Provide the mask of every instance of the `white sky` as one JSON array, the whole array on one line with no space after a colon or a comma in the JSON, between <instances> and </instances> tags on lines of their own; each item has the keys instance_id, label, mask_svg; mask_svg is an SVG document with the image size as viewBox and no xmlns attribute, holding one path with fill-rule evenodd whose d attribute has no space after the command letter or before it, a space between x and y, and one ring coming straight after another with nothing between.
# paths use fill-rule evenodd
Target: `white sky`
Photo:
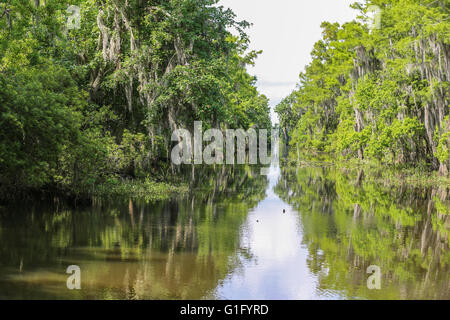
<instances>
[{"instance_id":1,"label":"white sky","mask_svg":"<svg viewBox=\"0 0 450 320\"><path fill-rule=\"evenodd\" d=\"M314 43L321 39L320 24L324 21L344 23L356 19L357 12L348 6L357 0L222 0L218 4L232 9L237 15L238 20L246 20L254 25L246 31L250 37L252 50L264 50L256 61L256 66L248 69L250 73L257 76L259 91L268 97L272 108L276 105L294 89L298 81L299 74L311 60L310 56ZM278 122L276 116L272 113L272 122Z\"/></svg>"}]
</instances>

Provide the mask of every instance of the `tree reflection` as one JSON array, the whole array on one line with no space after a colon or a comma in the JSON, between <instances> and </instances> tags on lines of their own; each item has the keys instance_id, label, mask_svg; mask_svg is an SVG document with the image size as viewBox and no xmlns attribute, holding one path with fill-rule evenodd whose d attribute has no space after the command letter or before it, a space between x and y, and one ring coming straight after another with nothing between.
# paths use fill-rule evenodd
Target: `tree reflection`
<instances>
[{"instance_id":1,"label":"tree reflection","mask_svg":"<svg viewBox=\"0 0 450 320\"><path fill-rule=\"evenodd\" d=\"M450 228L449 207L449 190L445 188L414 188L406 186L398 187L384 186L364 178L365 174L361 171L322 167L310 168L283 169L280 180L275 190L280 197L298 210L303 228L303 241L309 250L309 267L314 274L318 275L320 288L342 292L348 297L378 299L450 299L449 265L450 261L449 240ZM367 274L366 270L369 265L378 265L382 272L382 290L369 290L366 285Z\"/></svg>"},{"instance_id":2,"label":"tree reflection","mask_svg":"<svg viewBox=\"0 0 450 320\"><path fill-rule=\"evenodd\" d=\"M195 191L188 196L157 202L142 200L136 201L128 199L94 199L92 207L81 209L65 208L61 205L35 205L31 208L4 208L0 213L0 298L79 298L106 299L110 298L131 299L200 299L217 286L218 282L238 263L237 255L240 231L249 210L265 197L267 179L259 174L258 168L246 166L207 168L196 171ZM80 265L82 272L82 289L79 293L65 289L65 268L71 264Z\"/></svg>"}]
</instances>

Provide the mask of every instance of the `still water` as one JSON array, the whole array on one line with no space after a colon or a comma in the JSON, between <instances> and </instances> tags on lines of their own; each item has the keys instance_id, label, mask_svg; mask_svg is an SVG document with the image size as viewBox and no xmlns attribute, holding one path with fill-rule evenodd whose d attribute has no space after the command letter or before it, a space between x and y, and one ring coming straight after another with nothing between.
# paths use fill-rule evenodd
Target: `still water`
<instances>
[{"instance_id":1,"label":"still water","mask_svg":"<svg viewBox=\"0 0 450 320\"><path fill-rule=\"evenodd\" d=\"M153 201L122 199L95 199L92 206L74 209L56 200L50 204L42 202L0 209L0 299L450 299L450 193L447 187L427 188L395 187L372 182L361 172L331 167L308 167L295 168L272 167L268 176L259 176L259 170L249 168L222 168L212 172L196 173L197 184L192 193L165 201ZM66 269L71 264L81 268L81 290L68 290ZM381 289L372 291L367 286L367 268L371 265L379 266L381 273Z\"/></svg>"}]
</instances>

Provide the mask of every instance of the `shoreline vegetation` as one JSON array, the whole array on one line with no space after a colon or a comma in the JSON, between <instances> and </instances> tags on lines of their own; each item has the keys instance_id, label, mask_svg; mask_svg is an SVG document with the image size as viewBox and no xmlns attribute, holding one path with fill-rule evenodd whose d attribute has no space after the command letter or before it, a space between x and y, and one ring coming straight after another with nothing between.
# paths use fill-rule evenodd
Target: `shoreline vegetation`
<instances>
[{"instance_id":1,"label":"shoreline vegetation","mask_svg":"<svg viewBox=\"0 0 450 320\"><path fill-rule=\"evenodd\" d=\"M144 179L131 179L120 181L111 181L97 185L92 186L88 189L83 190L46 188L34 189L22 189L15 192L3 191L0 195L0 204L13 204L23 202L38 200L51 201L62 200L75 206L82 204L91 204L95 198L108 199L118 198L150 201L165 200L175 196L184 195L188 194L190 190L186 183L169 181L165 182L157 181L148 178Z\"/></svg>"},{"instance_id":2,"label":"shoreline vegetation","mask_svg":"<svg viewBox=\"0 0 450 320\"><path fill-rule=\"evenodd\" d=\"M407 185L413 187L439 187L450 188L450 177L441 175L437 172L425 166L421 167L414 167L401 164L394 165L386 163L380 163L374 160L344 159L333 159L325 157L306 157L298 160L291 157L287 159L280 158L281 165L291 167L333 167L339 170L343 170L356 171L363 175L361 178L387 186L403 186Z\"/></svg>"},{"instance_id":3,"label":"shoreline vegetation","mask_svg":"<svg viewBox=\"0 0 450 320\"><path fill-rule=\"evenodd\" d=\"M149 192L159 198L186 189L172 184L150 182L176 180L176 167L171 162L171 150L176 144L172 139L173 133L183 129L193 132L194 121L202 121L204 130L217 129L223 132L228 129L271 129L269 100L256 87L256 78L247 72L247 67L253 65L260 52L249 49L250 41L246 31L250 24L245 21L239 21L231 10L223 7L218 0L95 1L77 0L72 3L79 13L79 22L75 26L67 13L68 5L64 0L41 1L11 0L0 4L0 197L23 195L33 190L74 195L91 194L136 194L146 196ZM122 177L135 178L132 182L114 183Z\"/></svg>"},{"instance_id":4,"label":"shoreline vegetation","mask_svg":"<svg viewBox=\"0 0 450 320\"><path fill-rule=\"evenodd\" d=\"M450 189L450 177L442 176L437 172L425 167L410 167L403 165L390 165L367 160L349 159L334 159L324 155L320 156L303 154L299 160L292 157L280 158L280 167L289 169L314 167L319 168L329 168L345 174L354 174L356 178L355 182L364 181L378 184L387 187L398 187L425 188L433 187ZM176 196L183 196L198 189L180 180L171 180L166 182L156 181L150 178L139 178L134 179L110 180L106 183L95 185L88 189L75 191L70 189L64 190L53 189L29 190L17 195L9 194L1 200L6 203L13 203L20 200L33 199L40 197L44 199L51 199L56 196L74 203L89 203L95 198L107 199L112 198L126 198L149 201L166 200Z\"/></svg>"},{"instance_id":5,"label":"shoreline vegetation","mask_svg":"<svg viewBox=\"0 0 450 320\"><path fill-rule=\"evenodd\" d=\"M444 1L422 0L377 1L367 0L355 3L351 6L360 13L358 20L342 24L326 22L322 23L322 39L316 42L311 53L311 62L301 74L297 88L274 109L278 114L284 141L294 149L331 155L338 159L358 159L361 164L378 163L389 164L385 179L398 183L403 179L413 184L437 181L444 183L449 180L427 172L431 170L446 178L450 176L450 25L448 19L450 12L450 3ZM374 7L379 12L380 24L370 27L370 12ZM402 174L391 173L389 168L399 168Z\"/></svg>"},{"instance_id":6,"label":"shoreline vegetation","mask_svg":"<svg viewBox=\"0 0 450 320\"><path fill-rule=\"evenodd\" d=\"M183 183L159 182L153 181L149 179L143 180L131 180L123 182L118 182L117 184L101 185L94 188L92 195L95 197L109 198L107 197L127 197L133 199L143 199L147 201L158 200L164 200L177 195L187 194L189 191L189 186Z\"/></svg>"}]
</instances>

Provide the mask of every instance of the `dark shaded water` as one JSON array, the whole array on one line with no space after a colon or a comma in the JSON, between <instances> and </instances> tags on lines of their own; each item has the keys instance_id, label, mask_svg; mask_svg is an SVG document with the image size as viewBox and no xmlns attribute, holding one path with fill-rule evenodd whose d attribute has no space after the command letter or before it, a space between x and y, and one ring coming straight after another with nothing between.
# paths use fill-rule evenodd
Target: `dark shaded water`
<instances>
[{"instance_id":1,"label":"dark shaded water","mask_svg":"<svg viewBox=\"0 0 450 320\"><path fill-rule=\"evenodd\" d=\"M450 299L450 253L449 246L450 224L449 188L402 188L385 186L365 180L361 173L330 168L314 167L287 169L272 168L268 177L258 175L259 170L248 168L220 170L213 175L198 175L201 187L188 196L160 202L133 201L128 199L96 200L91 208L71 209L59 203L46 204L42 203L0 209L0 299L287 299ZM68 290L66 268L70 265L78 265L81 270L81 290ZM381 290L370 290L367 286L367 268L372 264L381 268Z\"/></svg>"}]
</instances>

